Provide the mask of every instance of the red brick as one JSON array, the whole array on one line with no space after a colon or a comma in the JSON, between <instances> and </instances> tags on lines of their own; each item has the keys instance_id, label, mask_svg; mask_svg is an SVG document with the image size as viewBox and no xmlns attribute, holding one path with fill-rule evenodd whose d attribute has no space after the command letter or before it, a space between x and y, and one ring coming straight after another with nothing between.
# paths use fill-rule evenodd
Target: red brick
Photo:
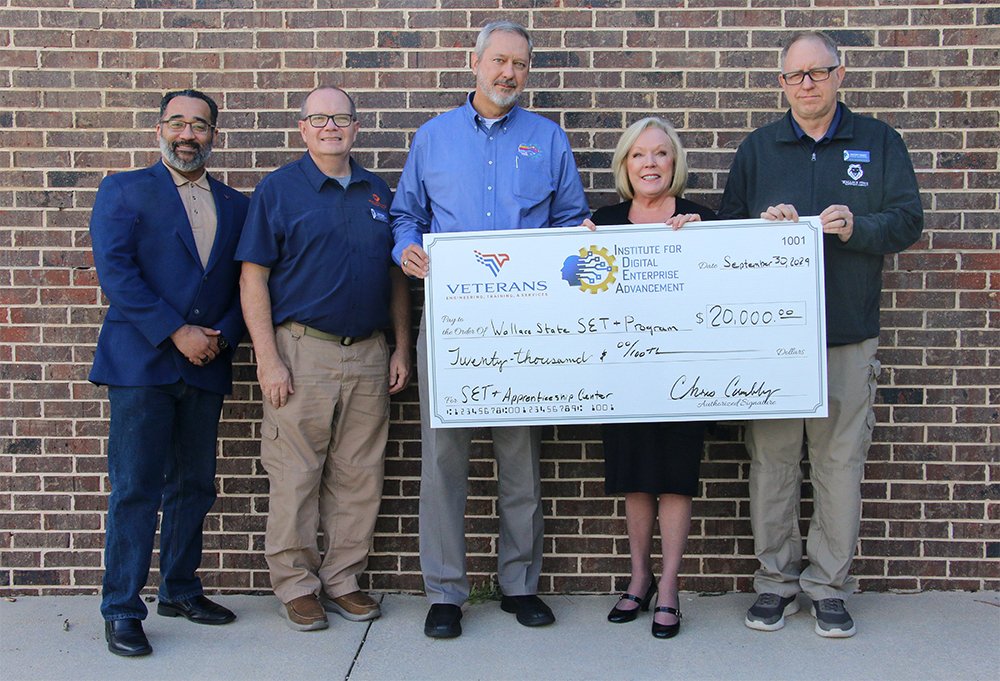
<instances>
[{"instance_id":1,"label":"red brick","mask_svg":"<svg viewBox=\"0 0 1000 681\"><path fill-rule=\"evenodd\" d=\"M406 24L406 19L403 12L393 9L386 11L382 10L376 11L360 11L350 10L345 13L347 28L403 28ZM433 12L429 13L413 11L410 15L410 28L447 28L464 27L465 23L461 20L463 12ZM414 3L406 3L405 7L417 9ZM443 19L440 23L434 20L433 17L439 17ZM425 17L424 21L420 21L420 17ZM450 20L450 15L455 15Z\"/></svg>"},{"instance_id":2,"label":"red brick","mask_svg":"<svg viewBox=\"0 0 1000 681\"><path fill-rule=\"evenodd\" d=\"M525 102L567 126L592 205L615 201L606 164L623 126L654 109L670 113L690 151L692 197L716 206L733 152L750 128L778 118L784 105L774 79L777 45L796 25L852 26L833 33L852 46L845 49L849 72L844 101L903 130L924 192L926 235L913 250L887 259L881 356L886 365L877 411L880 420L868 464L862 536L868 548L889 552L898 540L935 540L926 557L858 559L863 588L986 588L991 579L940 572L950 546L966 553L982 539L987 518L1000 518L1000 505L976 502L1000 475L994 463L997 420L1000 315L990 293L1000 290L995 245L999 97L989 81L996 51L965 44L919 46L939 31L935 16L964 18L975 11L962 6L878 7L821 0L814 9L787 13L784 27L775 5L748 10L736 2L678 1L632 10L571 2L568 10L521 6L507 15L535 27L536 59ZM75 31L45 33L29 23L0 34L0 44L73 34L76 42L52 49L19 45L0 56L0 138L6 137L0 166L21 175L0 175L11 189L0 194L0 302L4 333L41 332L41 339L0 346L0 435L37 443L38 453L0 454L0 470L17 470L22 486L44 474L50 501L73 494L76 515L105 509L106 391L85 382L102 314L86 227L95 184L106 173L154 163L158 157L151 131L163 88L196 84L218 95L229 134L212 159L213 174L249 192L268 170L297 157L304 147L289 131L299 97L325 68L359 96L367 132L359 141L357 157L395 184L413 131L433 114L459 103L473 83L467 60L478 25L493 17L492 2L450 0L441 6L319 12L274 2L275 10L137 12L125 6L93 12L15 10L28 23L45 14L47 23ZM543 463L548 557L543 589L610 589L628 568L622 502L604 498L599 428L547 428ZM260 399L248 346L239 349L235 396L226 405L219 469L222 495L207 523L205 584L216 588L269 589L266 568L261 564L266 478L258 463ZM745 493L747 458L736 428L722 427L702 470L708 496L698 500L684 583L715 590L748 589L754 565ZM415 545L420 450L416 393L410 390L392 403L390 454L378 546L401 555L373 555L369 582L386 588L421 589ZM60 549L24 568L22 589L92 591L101 578L92 561L103 541L99 523L91 528L41 531L18 551ZM473 573L482 580L495 570L495 465L476 454L470 522ZM28 84L40 65L55 75L70 73L72 88L13 90L14 83ZM11 400L20 391L47 390L69 385L70 398ZM982 40L993 28L944 31L945 42ZM397 49L387 63L364 52L378 45ZM736 550L735 568L701 559L714 552L729 558ZM102 17L100 30L73 28ZM0 494L0 508L12 508L11 494ZM23 142L43 130L52 133L33 144ZM613 54L623 37L630 55ZM962 501L940 496L953 488ZM191 43L206 54L188 56ZM475 445L488 458L488 444Z\"/></svg>"}]
</instances>

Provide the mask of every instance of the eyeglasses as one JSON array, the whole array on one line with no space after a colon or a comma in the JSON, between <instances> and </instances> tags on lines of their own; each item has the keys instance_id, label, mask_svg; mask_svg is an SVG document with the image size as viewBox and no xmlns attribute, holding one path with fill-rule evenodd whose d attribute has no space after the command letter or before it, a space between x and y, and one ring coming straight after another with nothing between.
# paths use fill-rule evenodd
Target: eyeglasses
<instances>
[{"instance_id":1,"label":"eyeglasses","mask_svg":"<svg viewBox=\"0 0 1000 681\"><path fill-rule=\"evenodd\" d=\"M204 121L186 121L182 119L175 118L164 121L161 121L161 125L174 132L180 132L190 125L192 132L198 134L205 134L215 127Z\"/></svg>"},{"instance_id":2,"label":"eyeglasses","mask_svg":"<svg viewBox=\"0 0 1000 681\"><path fill-rule=\"evenodd\" d=\"M812 69L808 71L799 71L780 74L787 85L798 85L802 83L807 75L813 83L824 81L828 79L833 71L840 67L837 65L829 67L824 67Z\"/></svg>"},{"instance_id":3,"label":"eyeglasses","mask_svg":"<svg viewBox=\"0 0 1000 681\"><path fill-rule=\"evenodd\" d=\"M317 114L306 116L304 120L308 120L309 124L315 128L322 128L326 126L328 120L332 120L335 126L339 128L344 128L350 125L356 118L350 114L337 114L331 115Z\"/></svg>"}]
</instances>

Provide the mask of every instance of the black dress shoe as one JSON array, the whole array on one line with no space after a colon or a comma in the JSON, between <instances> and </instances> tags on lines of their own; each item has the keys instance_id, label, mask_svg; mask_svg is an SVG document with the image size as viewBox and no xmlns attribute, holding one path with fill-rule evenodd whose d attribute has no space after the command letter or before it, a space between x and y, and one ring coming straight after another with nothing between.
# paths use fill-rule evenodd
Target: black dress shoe
<instances>
[{"instance_id":1,"label":"black dress shoe","mask_svg":"<svg viewBox=\"0 0 1000 681\"><path fill-rule=\"evenodd\" d=\"M681 612L677 609L671 607L662 606L654 608L654 619L657 612L665 612L673 615L678 618L678 622L669 625L659 624L654 620L652 624L651 632L654 637L662 639L672 638L678 634L680 626L680 620L682 616Z\"/></svg>"},{"instance_id":2,"label":"black dress shoe","mask_svg":"<svg viewBox=\"0 0 1000 681\"><path fill-rule=\"evenodd\" d=\"M424 632L426 636L434 638L455 638L461 635L462 631L461 625L462 613L460 606L445 603L432 604L426 618Z\"/></svg>"},{"instance_id":3,"label":"black dress shoe","mask_svg":"<svg viewBox=\"0 0 1000 681\"><path fill-rule=\"evenodd\" d=\"M201 594L183 601L171 602L160 601L157 606L157 613L162 616L173 617L183 616L190 621L201 624L217 625L226 624L236 619L236 615L226 608L213 602Z\"/></svg>"},{"instance_id":4,"label":"black dress shoe","mask_svg":"<svg viewBox=\"0 0 1000 681\"><path fill-rule=\"evenodd\" d=\"M657 592L658 586L656 580L650 575L651 582L644 597L640 598L626 592L621 595L620 600L630 600L640 605L636 608L626 610L620 609L616 605L607 616L608 621L614 623L625 623L635 620L639 611L648 611L653 597Z\"/></svg>"},{"instance_id":5,"label":"black dress shoe","mask_svg":"<svg viewBox=\"0 0 1000 681\"><path fill-rule=\"evenodd\" d=\"M501 609L506 612L515 614L518 622L524 626L533 627L547 625L555 622L555 618L550 608L536 595L508 596L504 595L501 600Z\"/></svg>"},{"instance_id":6,"label":"black dress shoe","mask_svg":"<svg viewBox=\"0 0 1000 681\"><path fill-rule=\"evenodd\" d=\"M141 620L134 618L105 621L105 635L109 651L116 655L128 657L148 655L152 653L152 649L143 631Z\"/></svg>"}]
</instances>

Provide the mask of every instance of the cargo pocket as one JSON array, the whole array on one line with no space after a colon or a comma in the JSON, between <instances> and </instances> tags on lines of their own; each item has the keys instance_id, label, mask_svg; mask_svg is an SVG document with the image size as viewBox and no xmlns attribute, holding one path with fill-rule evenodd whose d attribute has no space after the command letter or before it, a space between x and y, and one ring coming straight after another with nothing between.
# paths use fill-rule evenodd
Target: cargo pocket
<instances>
[{"instance_id":1,"label":"cargo pocket","mask_svg":"<svg viewBox=\"0 0 1000 681\"><path fill-rule=\"evenodd\" d=\"M873 440L873 431L876 424L876 418L874 410L875 397L878 385L877 380L881 370L881 362L872 355L869 368L868 383L869 392L866 419L866 426L861 451L867 459L867 452Z\"/></svg>"},{"instance_id":2,"label":"cargo pocket","mask_svg":"<svg viewBox=\"0 0 1000 681\"><path fill-rule=\"evenodd\" d=\"M279 433L277 425L266 419L262 421L261 428L262 437L261 442L261 462L270 477L275 480L283 480L283 458L281 454L281 444L278 438Z\"/></svg>"}]
</instances>

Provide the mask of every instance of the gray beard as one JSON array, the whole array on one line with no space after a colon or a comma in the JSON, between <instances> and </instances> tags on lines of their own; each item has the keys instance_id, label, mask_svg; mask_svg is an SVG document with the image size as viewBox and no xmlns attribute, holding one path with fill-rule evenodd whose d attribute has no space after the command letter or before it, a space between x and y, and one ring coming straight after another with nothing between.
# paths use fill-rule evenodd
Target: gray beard
<instances>
[{"instance_id":1,"label":"gray beard","mask_svg":"<svg viewBox=\"0 0 1000 681\"><path fill-rule=\"evenodd\" d=\"M491 89L492 90L486 92L489 99L500 108L505 109L509 107L512 107L519 97L520 92L505 96L499 94Z\"/></svg>"},{"instance_id":2,"label":"gray beard","mask_svg":"<svg viewBox=\"0 0 1000 681\"><path fill-rule=\"evenodd\" d=\"M186 161L180 158L174 151L173 147L168 141L161 137L159 141L161 153L170 166L182 172L192 172L202 167L212 153L212 144L201 145L200 149L194 158L190 161Z\"/></svg>"},{"instance_id":3,"label":"gray beard","mask_svg":"<svg viewBox=\"0 0 1000 681\"><path fill-rule=\"evenodd\" d=\"M483 93L495 104L502 109L506 109L516 103L519 97L520 91L509 95L503 95L495 89L491 83L485 83L479 79L479 86Z\"/></svg>"}]
</instances>

